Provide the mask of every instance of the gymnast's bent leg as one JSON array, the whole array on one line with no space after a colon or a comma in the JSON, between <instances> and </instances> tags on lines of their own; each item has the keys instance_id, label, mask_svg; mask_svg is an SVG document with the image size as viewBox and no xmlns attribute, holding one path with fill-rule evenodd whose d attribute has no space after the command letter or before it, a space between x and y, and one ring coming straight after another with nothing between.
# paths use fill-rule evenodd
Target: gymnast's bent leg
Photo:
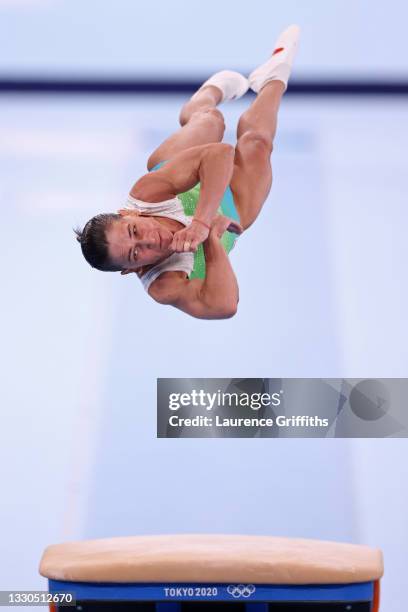
<instances>
[{"instance_id":1,"label":"gymnast's bent leg","mask_svg":"<svg viewBox=\"0 0 408 612\"><path fill-rule=\"evenodd\" d=\"M238 125L236 150L231 188L240 217L243 228L247 229L256 219L269 193L272 182L272 172L270 160L277 127L277 117L282 96L286 89L299 38L299 26L290 26L277 40L275 50L269 60L253 72L249 77L250 86L258 95L250 107L241 117Z\"/></svg>"},{"instance_id":2,"label":"gymnast's bent leg","mask_svg":"<svg viewBox=\"0 0 408 612\"><path fill-rule=\"evenodd\" d=\"M248 88L248 81L241 74L231 71L222 71L214 75L204 83L201 87L183 107L180 114L180 129L164 141L150 156L147 163L148 170L154 168L157 164L168 160L176 154L193 146L203 145L222 141L225 129L223 114L215 107L222 102L235 99L245 94Z\"/></svg>"},{"instance_id":3,"label":"gymnast's bent leg","mask_svg":"<svg viewBox=\"0 0 408 612\"><path fill-rule=\"evenodd\" d=\"M269 81L261 91L251 106L242 116L238 124L237 141L234 163L234 170L231 185L235 203L240 217L242 227L246 229L255 221L269 193L272 183L271 155L273 147L273 142L276 131L278 109L284 90L284 84L279 81Z\"/></svg>"}]
</instances>

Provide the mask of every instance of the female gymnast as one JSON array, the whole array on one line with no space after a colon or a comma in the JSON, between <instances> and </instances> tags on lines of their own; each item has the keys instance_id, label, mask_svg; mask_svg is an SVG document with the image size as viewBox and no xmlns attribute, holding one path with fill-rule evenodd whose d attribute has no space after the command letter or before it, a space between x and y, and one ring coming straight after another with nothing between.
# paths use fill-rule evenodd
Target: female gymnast
<instances>
[{"instance_id":1,"label":"female gymnast","mask_svg":"<svg viewBox=\"0 0 408 612\"><path fill-rule=\"evenodd\" d=\"M277 125L277 115L282 96L286 89L299 39L299 27L293 24L279 36L271 58L256 69L246 78L237 72L221 71L209 78L183 107L180 114L181 129L164 141L151 155L147 163L148 172L134 184L124 207L116 213L101 213L88 221L82 231L75 230L85 258L91 266L103 271L119 271L123 274L136 273L149 295L159 303L173 306L195 317L203 319L220 319L232 317L237 311L239 295L237 281L228 256L239 234L249 228L257 217L270 191L272 180L270 157ZM225 127L222 113L216 108L219 103L243 97L250 87L258 96L238 121L236 148L222 142Z\"/></svg>"}]
</instances>

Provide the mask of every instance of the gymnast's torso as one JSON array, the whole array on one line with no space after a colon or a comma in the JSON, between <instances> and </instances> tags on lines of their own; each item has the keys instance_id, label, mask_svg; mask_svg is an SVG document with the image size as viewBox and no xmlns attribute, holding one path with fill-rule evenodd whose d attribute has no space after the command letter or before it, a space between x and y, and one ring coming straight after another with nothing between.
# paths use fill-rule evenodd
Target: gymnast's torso
<instances>
[{"instance_id":1,"label":"gymnast's torso","mask_svg":"<svg viewBox=\"0 0 408 612\"><path fill-rule=\"evenodd\" d=\"M134 211L141 215L155 217L158 222L164 218L172 220L177 223L178 227L174 225L176 230L190 225L195 213L200 193L200 182L193 188L170 199L158 202L146 202L129 194L124 208ZM205 259L203 245L200 245L195 253L175 253L155 264L141 268L137 273L145 290L148 291L152 283L160 276L166 273L173 272L181 273L191 279L197 278L204 279L206 271ZM218 213L234 219L239 219L234 203L231 191L228 187L220 203ZM220 241L228 254L234 246L237 238L236 234L226 231Z\"/></svg>"}]
</instances>

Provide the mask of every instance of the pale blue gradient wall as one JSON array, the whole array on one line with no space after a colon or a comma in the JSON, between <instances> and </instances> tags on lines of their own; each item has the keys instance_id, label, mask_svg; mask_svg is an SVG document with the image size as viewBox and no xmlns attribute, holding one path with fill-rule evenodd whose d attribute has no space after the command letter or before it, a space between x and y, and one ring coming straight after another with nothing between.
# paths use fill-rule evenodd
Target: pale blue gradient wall
<instances>
[{"instance_id":1,"label":"pale blue gradient wall","mask_svg":"<svg viewBox=\"0 0 408 612\"><path fill-rule=\"evenodd\" d=\"M112 2L69 0L0 0L0 31L2 46L0 73L37 73L45 71L56 74L101 74L155 77L189 76L194 78L220 68L250 70L270 53L277 33L292 22L299 23L303 30L302 51L297 62L295 72L298 77L353 78L369 76L373 78L407 78L406 29L408 6L401 0L384 2L365 0L348 1L297 0L275 1L264 0L206 1L204 5L200 0L158 0L154 3L123 0Z\"/></svg>"}]
</instances>

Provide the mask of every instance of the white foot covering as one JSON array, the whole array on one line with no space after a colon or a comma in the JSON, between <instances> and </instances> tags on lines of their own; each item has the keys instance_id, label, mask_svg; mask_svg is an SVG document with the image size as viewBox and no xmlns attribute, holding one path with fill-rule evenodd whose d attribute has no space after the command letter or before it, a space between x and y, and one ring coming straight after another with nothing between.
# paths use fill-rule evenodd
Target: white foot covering
<instances>
[{"instance_id":1,"label":"white foot covering","mask_svg":"<svg viewBox=\"0 0 408 612\"><path fill-rule=\"evenodd\" d=\"M252 90L258 93L266 83L272 80L279 80L283 82L286 90L288 81L291 71L294 58L297 50L300 34L300 28L296 25L291 25L285 31L281 33L276 42L274 50L270 59L252 72L249 77L249 83Z\"/></svg>"},{"instance_id":2,"label":"white foot covering","mask_svg":"<svg viewBox=\"0 0 408 612\"><path fill-rule=\"evenodd\" d=\"M221 90L222 94L222 102L240 98L246 93L249 87L248 79L239 73L237 72L225 70L218 72L208 79L201 87L199 91L203 88L209 86L214 86ZM198 92L192 97L194 98Z\"/></svg>"}]
</instances>

